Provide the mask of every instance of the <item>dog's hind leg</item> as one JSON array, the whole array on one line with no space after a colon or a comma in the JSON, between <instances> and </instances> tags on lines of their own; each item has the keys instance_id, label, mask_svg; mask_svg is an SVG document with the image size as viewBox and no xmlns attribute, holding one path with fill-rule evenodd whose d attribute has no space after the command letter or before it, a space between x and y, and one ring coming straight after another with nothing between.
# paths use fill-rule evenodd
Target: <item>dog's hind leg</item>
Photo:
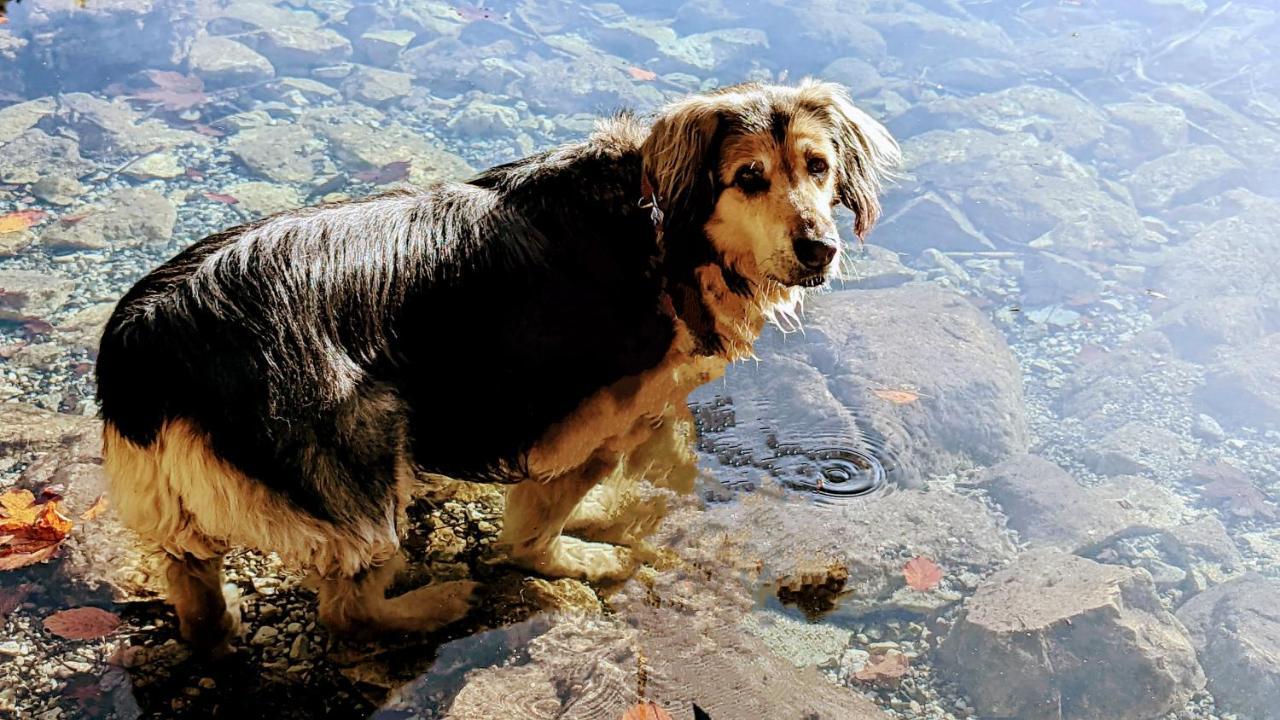
<instances>
[{"instance_id":1,"label":"dog's hind leg","mask_svg":"<svg viewBox=\"0 0 1280 720\"><path fill-rule=\"evenodd\" d=\"M460 619L470 610L472 595L478 583L470 581L451 581L427 585L390 598L386 597L386 591L403 562L398 554L392 560L349 576L322 579L320 590L319 612L321 621L334 632L352 634L372 634L390 632L431 632Z\"/></svg>"},{"instance_id":2,"label":"dog's hind leg","mask_svg":"<svg viewBox=\"0 0 1280 720\"><path fill-rule=\"evenodd\" d=\"M195 649L216 658L227 655L232 651L231 640L239 630L239 614L236 598L225 595L223 580L223 555L203 560L188 553L180 557L165 555L166 575L168 586L168 600L173 606L179 621L180 636Z\"/></svg>"},{"instance_id":3,"label":"dog's hind leg","mask_svg":"<svg viewBox=\"0 0 1280 720\"><path fill-rule=\"evenodd\" d=\"M528 480L512 487L508 492L503 531L499 541L513 563L548 576L559 577L572 577L593 581L623 579L634 570L635 563L630 551L613 545L590 542L562 535L566 521L583 498L601 480L618 469L620 458L615 454L597 454L582 466L549 481Z\"/></svg>"}]
</instances>

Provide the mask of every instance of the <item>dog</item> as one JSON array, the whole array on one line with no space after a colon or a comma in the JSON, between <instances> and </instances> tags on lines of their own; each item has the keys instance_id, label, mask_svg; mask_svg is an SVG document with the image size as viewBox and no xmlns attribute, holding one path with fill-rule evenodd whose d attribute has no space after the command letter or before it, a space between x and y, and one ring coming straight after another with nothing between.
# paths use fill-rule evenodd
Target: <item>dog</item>
<instances>
[{"instance_id":1,"label":"dog","mask_svg":"<svg viewBox=\"0 0 1280 720\"><path fill-rule=\"evenodd\" d=\"M601 480L662 465L670 487L693 488L692 427L685 396L750 353L765 323L793 316L806 289L820 286L836 273L841 251L834 211L840 204L850 209L860 238L878 219L881 182L900 157L887 129L857 108L838 85L808 79L797 86L743 84L679 100L659 111L650 123L625 113L603 121L587 140L493 168L468 181L285 212L206 237L144 277L118 302L102 338L95 374L111 495L122 520L160 553L183 639L210 652L228 651L236 622L222 593L222 557L236 546L277 552L284 562L319 574L319 617L331 630L433 631L467 614L475 582L442 582L386 598L398 558L402 517L416 473L509 484L500 544L513 564L544 575L598 581L627 577L636 559L627 547L565 535L566 527L609 529L616 495L580 502Z\"/></svg>"}]
</instances>

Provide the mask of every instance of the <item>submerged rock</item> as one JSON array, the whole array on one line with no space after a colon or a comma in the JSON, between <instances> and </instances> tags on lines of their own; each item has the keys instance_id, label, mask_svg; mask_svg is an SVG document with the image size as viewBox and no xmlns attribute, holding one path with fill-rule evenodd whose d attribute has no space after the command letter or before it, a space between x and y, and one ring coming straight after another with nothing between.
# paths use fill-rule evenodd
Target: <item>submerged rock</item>
<instances>
[{"instance_id":1,"label":"submerged rock","mask_svg":"<svg viewBox=\"0 0 1280 720\"><path fill-rule=\"evenodd\" d=\"M189 72L203 80L206 86L212 88L241 86L267 80L275 76L275 69L267 58L241 43L229 38L214 36L202 36L193 42L187 59Z\"/></svg>"},{"instance_id":2,"label":"submerged rock","mask_svg":"<svg viewBox=\"0 0 1280 720\"><path fill-rule=\"evenodd\" d=\"M15 184L31 184L47 177L65 177L76 179L94 170L94 165L80 156L78 144L71 139L51 136L33 127L9 142L0 144L0 183Z\"/></svg>"},{"instance_id":3,"label":"submerged rock","mask_svg":"<svg viewBox=\"0 0 1280 720\"><path fill-rule=\"evenodd\" d=\"M1093 470L1102 475L1131 475L1140 474L1163 478L1179 477L1189 458L1187 443L1176 433L1140 420L1135 420L1124 424L1081 452L1084 461Z\"/></svg>"},{"instance_id":4,"label":"submerged rock","mask_svg":"<svg viewBox=\"0 0 1280 720\"><path fill-rule=\"evenodd\" d=\"M328 140L338 161L347 169L355 171L375 170L397 162L410 162L407 181L420 186L443 180L459 180L470 176L475 172L461 157L430 142L420 133L397 122L380 122L376 127L362 120L366 118L380 118L381 114L369 108L355 105L355 109L317 110L304 116L303 123Z\"/></svg>"},{"instance_id":5,"label":"submerged rock","mask_svg":"<svg viewBox=\"0 0 1280 720\"><path fill-rule=\"evenodd\" d=\"M19 269L0 269L0 319L36 318L44 319L62 307L71 296L76 286L74 279L35 270Z\"/></svg>"},{"instance_id":6,"label":"submerged rock","mask_svg":"<svg viewBox=\"0 0 1280 720\"><path fill-rule=\"evenodd\" d=\"M93 425L93 421L86 417L55 412L24 403L12 402L1 402L0 407L0 452L11 453L22 451L42 452L52 450L78 436ZM37 495L41 488L36 488Z\"/></svg>"},{"instance_id":7,"label":"submerged rock","mask_svg":"<svg viewBox=\"0 0 1280 720\"><path fill-rule=\"evenodd\" d=\"M1153 720L1179 708L1206 682L1185 628L1161 606L1147 571L1102 564L1052 550L1034 550L1020 557L1014 564L986 579L966 603L961 615L938 651L943 670L961 684L982 716L1026 720Z\"/></svg>"},{"instance_id":8,"label":"submerged rock","mask_svg":"<svg viewBox=\"0 0 1280 720\"><path fill-rule=\"evenodd\" d=\"M961 296L923 283L889 289L842 291L808 298L803 315L803 333L766 332L754 349L760 362L731 367L723 382L698 389L694 402L720 402L736 418L730 426L714 431L702 428L703 446L762 467L784 447L810 452L838 448L869 447L907 483L932 474L993 463L1026 450L1027 434L1019 367L1001 335L984 315Z\"/></svg>"},{"instance_id":9,"label":"submerged rock","mask_svg":"<svg viewBox=\"0 0 1280 720\"><path fill-rule=\"evenodd\" d=\"M269 60L276 69L283 73L295 72L339 63L350 59L354 51L349 40L330 28L312 28L296 26L271 26L247 36L246 40L252 48Z\"/></svg>"},{"instance_id":10,"label":"submerged rock","mask_svg":"<svg viewBox=\"0 0 1280 720\"><path fill-rule=\"evenodd\" d=\"M112 247L132 247L165 245L171 240L176 220L176 209L165 196L151 189L139 188L122 188L109 194L100 205L91 206L78 210L76 214L84 213L83 219L73 224L53 224L40 235L40 244L55 251L91 250Z\"/></svg>"},{"instance_id":11,"label":"submerged rock","mask_svg":"<svg viewBox=\"0 0 1280 720\"><path fill-rule=\"evenodd\" d=\"M245 129L233 136L227 143L227 150L252 171L277 183L309 183L319 174L330 170L323 143L304 126L293 124L279 124Z\"/></svg>"},{"instance_id":12,"label":"submerged rock","mask_svg":"<svg viewBox=\"0 0 1280 720\"><path fill-rule=\"evenodd\" d=\"M56 102L51 96L14 104L0 109L0 146L18 138L24 133L34 127L40 120L56 111Z\"/></svg>"},{"instance_id":13,"label":"submerged rock","mask_svg":"<svg viewBox=\"0 0 1280 720\"><path fill-rule=\"evenodd\" d=\"M341 85L342 92L348 99L374 106L384 105L406 96L411 92L413 76L405 73L364 66L357 66Z\"/></svg>"},{"instance_id":14,"label":"submerged rock","mask_svg":"<svg viewBox=\"0 0 1280 720\"><path fill-rule=\"evenodd\" d=\"M1204 385L1197 395L1201 404L1212 412L1215 418L1233 425L1258 428L1280 428L1280 333L1273 333L1246 346L1222 350L1218 360L1210 368Z\"/></svg>"},{"instance_id":15,"label":"submerged rock","mask_svg":"<svg viewBox=\"0 0 1280 720\"><path fill-rule=\"evenodd\" d=\"M1218 146L1197 145L1180 150L1140 165L1131 172L1125 181L1138 207L1146 211L1154 211L1174 206L1202 201L1237 185L1244 176L1245 166Z\"/></svg>"},{"instance_id":16,"label":"submerged rock","mask_svg":"<svg viewBox=\"0 0 1280 720\"><path fill-rule=\"evenodd\" d=\"M175 129L159 119L146 119L144 113L136 110L123 99L108 100L86 93L70 93L59 97L57 118L62 127L72 130L79 139L81 148L87 156L98 158L114 158L120 155L142 155L156 151L190 145L207 145L211 140L192 131Z\"/></svg>"},{"instance_id":17,"label":"submerged rock","mask_svg":"<svg viewBox=\"0 0 1280 720\"><path fill-rule=\"evenodd\" d=\"M1250 575L1201 593L1179 608L1177 616L1187 627L1208 679L1208 687L1221 708L1259 720L1272 716L1280 704L1280 613L1276 602L1280 594L1280 581Z\"/></svg>"}]
</instances>

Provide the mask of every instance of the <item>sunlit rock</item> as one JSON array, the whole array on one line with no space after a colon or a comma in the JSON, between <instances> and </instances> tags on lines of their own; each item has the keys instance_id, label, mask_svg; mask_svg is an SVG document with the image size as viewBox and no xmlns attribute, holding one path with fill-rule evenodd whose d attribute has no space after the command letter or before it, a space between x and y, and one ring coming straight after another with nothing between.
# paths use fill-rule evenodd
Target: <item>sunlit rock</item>
<instances>
[{"instance_id":1,"label":"sunlit rock","mask_svg":"<svg viewBox=\"0 0 1280 720\"><path fill-rule=\"evenodd\" d=\"M1280 705L1280 617L1276 610L1276 601L1280 594L1280 581L1251 576L1218 586L1193 598L1178 610L1177 616L1186 625L1208 678L1208 686L1221 708L1253 718L1270 717Z\"/></svg>"},{"instance_id":2,"label":"sunlit rock","mask_svg":"<svg viewBox=\"0 0 1280 720\"><path fill-rule=\"evenodd\" d=\"M342 82L341 90L348 99L374 106L386 105L409 94L412 88L413 76L405 73L366 66L356 66L350 75Z\"/></svg>"},{"instance_id":3,"label":"sunlit rock","mask_svg":"<svg viewBox=\"0 0 1280 720\"><path fill-rule=\"evenodd\" d=\"M1184 627L1160 604L1147 571L1098 563L1052 550L1037 550L1023 555L1012 565L986 579L968 601L938 654L944 671L962 685L982 716L1026 720L1154 720L1182 706L1206 681Z\"/></svg>"},{"instance_id":4,"label":"sunlit rock","mask_svg":"<svg viewBox=\"0 0 1280 720\"><path fill-rule=\"evenodd\" d=\"M32 128L7 143L0 144L0 183L17 184L32 184L45 177L65 177L76 178L86 175L94 169L94 165L80 156L80 147L74 140L62 137L53 137L38 129Z\"/></svg>"},{"instance_id":5,"label":"sunlit rock","mask_svg":"<svg viewBox=\"0 0 1280 720\"><path fill-rule=\"evenodd\" d=\"M1219 354L1219 359L1210 368L1205 384L1198 394L1199 402L1212 412L1214 417L1232 425L1259 428L1280 428L1280 333L1273 333L1248 345L1224 350Z\"/></svg>"},{"instance_id":6,"label":"sunlit rock","mask_svg":"<svg viewBox=\"0 0 1280 720\"><path fill-rule=\"evenodd\" d=\"M319 174L329 170L324 144L304 126L293 124L281 124L250 128L233 135L227 142L227 150L254 173L278 183L308 183Z\"/></svg>"}]
</instances>

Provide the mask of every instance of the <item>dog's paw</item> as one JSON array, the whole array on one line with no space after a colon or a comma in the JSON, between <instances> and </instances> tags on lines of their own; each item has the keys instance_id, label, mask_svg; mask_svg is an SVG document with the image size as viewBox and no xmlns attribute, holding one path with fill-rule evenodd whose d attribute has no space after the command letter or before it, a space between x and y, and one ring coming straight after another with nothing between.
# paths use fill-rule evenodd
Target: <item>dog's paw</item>
<instances>
[{"instance_id":1,"label":"dog's paw","mask_svg":"<svg viewBox=\"0 0 1280 720\"><path fill-rule=\"evenodd\" d=\"M628 578L637 568L638 564L632 552L627 548L603 543L589 542L575 538L562 536L541 552L524 555L513 555L511 559L516 564L549 577L563 577L584 580L590 582L619 581Z\"/></svg>"}]
</instances>

